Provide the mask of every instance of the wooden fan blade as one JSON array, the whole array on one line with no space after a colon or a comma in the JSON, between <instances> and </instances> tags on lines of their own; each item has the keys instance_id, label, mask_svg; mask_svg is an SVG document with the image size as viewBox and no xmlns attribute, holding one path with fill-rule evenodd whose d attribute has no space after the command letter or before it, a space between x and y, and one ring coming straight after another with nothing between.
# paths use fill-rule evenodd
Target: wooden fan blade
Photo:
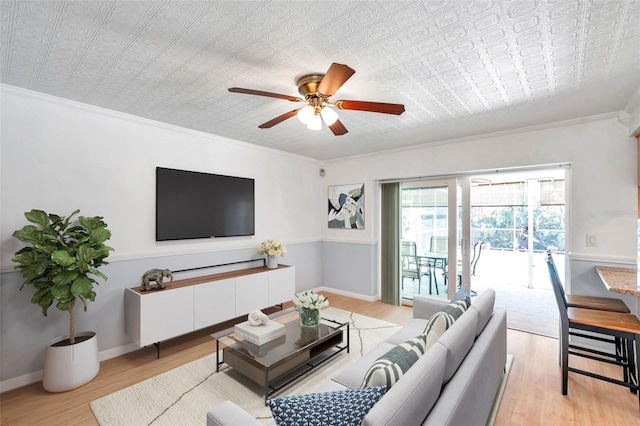
<instances>
[{"instance_id":1,"label":"wooden fan blade","mask_svg":"<svg viewBox=\"0 0 640 426\"><path fill-rule=\"evenodd\" d=\"M342 100L335 102L337 108L347 110L354 110L399 115L405 111L404 105L400 104L385 103L361 101L347 100Z\"/></svg>"},{"instance_id":2,"label":"wooden fan blade","mask_svg":"<svg viewBox=\"0 0 640 426\"><path fill-rule=\"evenodd\" d=\"M231 93L239 93L255 95L276 98L287 100L294 102L299 102L303 99L296 97L275 93L243 88L233 87L228 89Z\"/></svg>"},{"instance_id":3,"label":"wooden fan blade","mask_svg":"<svg viewBox=\"0 0 640 426\"><path fill-rule=\"evenodd\" d=\"M283 121L296 115L299 110L300 109L297 109L290 111L279 116L257 127L265 129L266 128L270 128Z\"/></svg>"},{"instance_id":4,"label":"wooden fan blade","mask_svg":"<svg viewBox=\"0 0 640 426\"><path fill-rule=\"evenodd\" d=\"M341 120L337 120L330 126L328 126L334 134L336 136L344 135L344 134L348 133L348 131L340 121Z\"/></svg>"},{"instance_id":5,"label":"wooden fan blade","mask_svg":"<svg viewBox=\"0 0 640 426\"><path fill-rule=\"evenodd\" d=\"M332 96L356 71L346 65L334 63L332 64L323 78L318 87L317 92L326 97Z\"/></svg>"}]
</instances>

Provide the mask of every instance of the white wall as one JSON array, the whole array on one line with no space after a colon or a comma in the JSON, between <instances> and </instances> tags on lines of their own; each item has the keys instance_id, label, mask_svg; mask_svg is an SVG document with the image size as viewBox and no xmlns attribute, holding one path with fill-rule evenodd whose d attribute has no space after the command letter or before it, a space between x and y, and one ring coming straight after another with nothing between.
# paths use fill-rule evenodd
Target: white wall
<instances>
[{"instance_id":1,"label":"white wall","mask_svg":"<svg viewBox=\"0 0 640 426\"><path fill-rule=\"evenodd\" d=\"M567 270L569 274L565 283L570 292L611 297L619 297L608 292L595 274L594 265L636 267L637 239L637 188L636 184L637 152L635 139L630 137L628 126L618 121L616 113L607 116L597 117L510 132L502 134L427 145L410 149L331 161L325 164L325 185L364 182L367 189L365 203L366 221L370 226L359 232L323 228L323 240L348 246L363 247L362 253L366 244L377 245L379 240L378 195L378 180L436 176L528 166L570 163L569 224L567 231ZM326 265L339 264L339 259L332 258L332 253L341 253L334 249L324 255L324 280L330 287L332 277ZM625 300L634 314L640 314L640 297L627 296ZM586 233L598 235L598 247L586 247ZM377 259L372 257L369 265L358 265L358 269L368 272L374 267ZM378 294L376 289L368 294Z\"/></svg>"},{"instance_id":2,"label":"white wall","mask_svg":"<svg viewBox=\"0 0 640 426\"><path fill-rule=\"evenodd\" d=\"M360 232L323 228L323 240L377 243L379 237L376 214L377 198L377 181L381 179L404 178L453 174L485 170L562 163L571 163L571 228L567 242L573 257L585 259L602 259L635 264L636 252L636 229L637 225L636 146L635 139L628 137L628 128L611 115L504 134L422 146L414 149L336 160L325 163L325 185L364 182L367 189L365 202L366 222L375 224ZM586 247L586 233L595 233L598 237L598 247Z\"/></svg>"},{"instance_id":3,"label":"white wall","mask_svg":"<svg viewBox=\"0 0 640 426\"><path fill-rule=\"evenodd\" d=\"M624 109L627 114L629 114L628 121L628 134L631 136L640 136L640 87L638 87L635 92L630 98Z\"/></svg>"},{"instance_id":4,"label":"white wall","mask_svg":"<svg viewBox=\"0 0 640 426\"><path fill-rule=\"evenodd\" d=\"M68 334L68 315L51 307L46 319L30 301L33 289L18 290L23 281L10 259L21 246L11 233L28 223L22 213L35 208L66 215L79 208L82 215L103 215L113 235L109 243L115 250L103 271L110 279L98 287L96 301L89 304L87 314L78 309L76 329L97 331L102 360L135 349L124 332L124 288L139 286L141 274L154 266L176 270L257 258L258 243L268 238L278 238L287 243L288 253L280 262L295 265L297 291L322 286L321 227L325 205L318 161L172 126L6 86L0 86L1 103L0 164L0 264L2 268L0 291L0 391L40 380L46 345L53 338ZM256 194L256 236L183 241L155 242L155 166L254 178Z\"/></svg>"},{"instance_id":5,"label":"white wall","mask_svg":"<svg viewBox=\"0 0 640 426\"><path fill-rule=\"evenodd\" d=\"M78 208L84 216L102 215L114 234L109 244L116 250L111 258L115 260L171 254L254 247L267 238L279 238L289 243L319 240L321 233L321 207L325 201L320 197L321 179L318 175L319 161L205 134L9 87L2 86L2 221L0 232L2 255L0 261L3 271L11 267L11 258L20 243L10 235L26 223L23 212L36 208L66 215ZM155 170L156 166L254 178L256 197L256 236L174 242L155 242Z\"/></svg>"}]
</instances>

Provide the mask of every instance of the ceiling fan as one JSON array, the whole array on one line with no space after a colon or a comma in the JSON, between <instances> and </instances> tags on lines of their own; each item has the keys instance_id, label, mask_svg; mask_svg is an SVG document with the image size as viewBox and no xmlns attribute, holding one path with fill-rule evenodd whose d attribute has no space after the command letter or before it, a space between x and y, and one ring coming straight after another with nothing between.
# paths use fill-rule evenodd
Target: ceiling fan
<instances>
[{"instance_id":1,"label":"ceiling fan","mask_svg":"<svg viewBox=\"0 0 640 426\"><path fill-rule=\"evenodd\" d=\"M312 74L301 77L297 83L299 92L304 98L257 90L234 87L227 89L231 92L248 94L282 99L294 102L306 102L306 106L292 110L260 125L259 128L270 128L296 115L300 121L312 130L320 130L323 121L336 136L345 135L348 131L340 121L337 113L333 108L344 110L355 110L400 115L405 111L404 105L398 104L348 100L339 100L332 103L329 99L356 71L344 64L332 63L326 74Z\"/></svg>"}]
</instances>

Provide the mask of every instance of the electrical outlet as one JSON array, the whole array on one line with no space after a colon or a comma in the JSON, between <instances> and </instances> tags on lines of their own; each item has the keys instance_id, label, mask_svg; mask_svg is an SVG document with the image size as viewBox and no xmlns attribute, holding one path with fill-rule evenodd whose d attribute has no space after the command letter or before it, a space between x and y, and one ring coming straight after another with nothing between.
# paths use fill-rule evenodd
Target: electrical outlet
<instances>
[{"instance_id":1,"label":"electrical outlet","mask_svg":"<svg viewBox=\"0 0 640 426\"><path fill-rule=\"evenodd\" d=\"M586 237L586 245L590 247L597 247L597 235L595 234L587 234Z\"/></svg>"}]
</instances>

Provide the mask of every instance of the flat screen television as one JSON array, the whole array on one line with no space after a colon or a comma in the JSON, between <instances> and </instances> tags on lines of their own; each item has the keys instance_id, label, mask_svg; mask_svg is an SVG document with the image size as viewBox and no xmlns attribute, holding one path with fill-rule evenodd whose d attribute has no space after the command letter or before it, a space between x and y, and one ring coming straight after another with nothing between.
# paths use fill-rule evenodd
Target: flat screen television
<instances>
[{"instance_id":1,"label":"flat screen television","mask_svg":"<svg viewBox=\"0 0 640 426\"><path fill-rule=\"evenodd\" d=\"M255 235L255 218L254 179L156 167L156 241Z\"/></svg>"}]
</instances>

